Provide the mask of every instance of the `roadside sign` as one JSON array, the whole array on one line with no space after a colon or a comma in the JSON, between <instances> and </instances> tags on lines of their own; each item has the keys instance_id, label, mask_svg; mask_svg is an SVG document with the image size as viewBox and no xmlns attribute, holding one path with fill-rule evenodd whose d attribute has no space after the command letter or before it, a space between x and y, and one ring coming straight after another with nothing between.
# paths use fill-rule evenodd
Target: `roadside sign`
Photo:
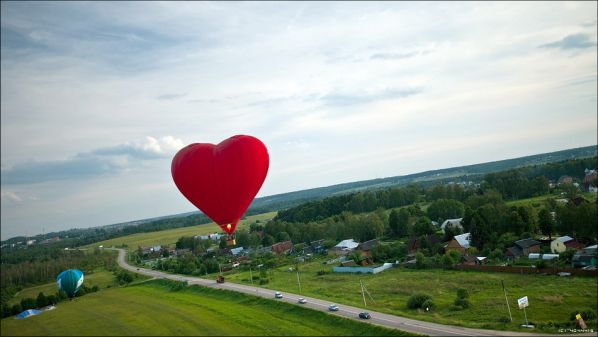
<instances>
[{"instance_id":1,"label":"roadside sign","mask_svg":"<svg viewBox=\"0 0 598 337\"><path fill-rule=\"evenodd\" d=\"M519 309L522 309L529 306L528 299L528 297L526 296L523 297L518 299L518 303Z\"/></svg>"},{"instance_id":2,"label":"roadside sign","mask_svg":"<svg viewBox=\"0 0 598 337\"><path fill-rule=\"evenodd\" d=\"M581 315L578 313L576 316L576 318L577 322L581 329L587 329L587 326L584 321Z\"/></svg>"}]
</instances>

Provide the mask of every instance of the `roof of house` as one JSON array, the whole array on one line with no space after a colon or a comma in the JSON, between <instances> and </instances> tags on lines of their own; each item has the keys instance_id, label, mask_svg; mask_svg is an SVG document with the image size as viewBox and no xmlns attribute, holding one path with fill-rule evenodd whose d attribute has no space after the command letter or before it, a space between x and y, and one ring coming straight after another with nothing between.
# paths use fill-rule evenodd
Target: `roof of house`
<instances>
[{"instance_id":1,"label":"roof of house","mask_svg":"<svg viewBox=\"0 0 598 337\"><path fill-rule=\"evenodd\" d=\"M465 234L455 235L453 239L457 241L460 246L467 249L468 248L470 247L471 234L469 233L463 233Z\"/></svg>"},{"instance_id":2,"label":"roof of house","mask_svg":"<svg viewBox=\"0 0 598 337\"><path fill-rule=\"evenodd\" d=\"M517 256L521 256L523 253L521 248L517 246L513 246L508 248L507 247L505 255Z\"/></svg>"},{"instance_id":3,"label":"roof of house","mask_svg":"<svg viewBox=\"0 0 598 337\"><path fill-rule=\"evenodd\" d=\"M272 251L280 252L282 251L291 249L293 246L292 242L289 240L290 241L285 241L276 243L271 246Z\"/></svg>"},{"instance_id":4,"label":"roof of house","mask_svg":"<svg viewBox=\"0 0 598 337\"><path fill-rule=\"evenodd\" d=\"M461 223L462 219L463 218L459 218L457 219L448 219L443 222L441 226L442 230L443 229L448 225L462 227Z\"/></svg>"},{"instance_id":5,"label":"roof of house","mask_svg":"<svg viewBox=\"0 0 598 337\"><path fill-rule=\"evenodd\" d=\"M574 239L568 236L562 236L555 239L556 240L557 240L563 243L567 242L568 241L573 240Z\"/></svg>"},{"instance_id":6,"label":"roof of house","mask_svg":"<svg viewBox=\"0 0 598 337\"><path fill-rule=\"evenodd\" d=\"M351 250L356 248L359 244L360 243L356 242L352 239L347 239L338 243L335 247L336 248L343 249L347 249Z\"/></svg>"},{"instance_id":7,"label":"roof of house","mask_svg":"<svg viewBox=\"0 0 598 337\"><path fill-rule=\"evenodd\" d=\"M234 255L236 255L245 249L242 247L239 247L231 249L231 253Z\"/></svg>"},{"instance_id":8,"label":"roof of house","mask_svg":"<svg viewBox=\"0 0 598 337\"><path fill-rule=\"evenodd\" d=\"M534 240L530 238L526 238L528 239L524 239L516 241L515 240L515 245L521 248L522 249L542 244L538 241Z\"/></svg>"},{"instance_id":9,"label":"roof of house","mask_svg":"<svg viewBox=\"0 0 598 337\"><path fill-rule=\"evenodd\" d=\"M364 250L369 250L378 244L378 239L373 239L368 241L360 243L357 248L357 249Z\"/></svg>"},{"instance_id":10,"label":"roof of house","mask_svg":"<svg viewBox=\"0 0 598 337\"><path fill-rule=\"evenodd\" d=\"M582 243L576 240L572 240L564 243L566 247L576 249L580 249L585 247L586 246Z\"/></svg>"}]
</instances>

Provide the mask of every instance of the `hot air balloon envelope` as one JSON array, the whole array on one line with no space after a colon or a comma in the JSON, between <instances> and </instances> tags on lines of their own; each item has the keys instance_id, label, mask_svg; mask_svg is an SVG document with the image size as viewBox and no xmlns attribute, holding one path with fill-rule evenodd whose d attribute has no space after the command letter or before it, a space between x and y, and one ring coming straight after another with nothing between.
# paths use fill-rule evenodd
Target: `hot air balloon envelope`
<instances>
[{"instance_id":1,"label":"hot air balloon envelope","mask_svg":"<svg viewBox=\"0 0 598 337\"><path fill-rule=\"evenodd\" d=\"M183 148L173 158L171 168L173 179L180 192L194 205L215 222L229 235L234 232L239 221L260 189L266 177L269 165L269 156L265 145L255 137L244 135L238 135L227 139L216 145L207 143L194 143Z\"/></svg>"},{"instance_id":2,"label":"hot air balloon envelope","mask_svg":"<svg viewBox=\"0 0 598 337\"><path fill-rule=\"evenodd\" d=\"M68 297L73 298L83 283L84 279L84 275L80 270L74 269L69 269L62 272L57 276L56 280L58 288L66 293Z\"/></svg>"}]
</instances>

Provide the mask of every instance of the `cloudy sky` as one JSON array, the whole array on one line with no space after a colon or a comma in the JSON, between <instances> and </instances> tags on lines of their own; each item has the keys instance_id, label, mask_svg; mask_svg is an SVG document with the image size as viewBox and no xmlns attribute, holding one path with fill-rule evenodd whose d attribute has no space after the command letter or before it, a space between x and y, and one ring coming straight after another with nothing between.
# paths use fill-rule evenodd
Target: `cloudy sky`
<instances>
[{"instance_id":1,"label":"cloudy sky","mask_svg":"<svg viewBox=\"0 0 598 337\"><path fill-rule=\"evenodd\" d=\"M193 142L216 143L236 134L248 134L260 138L269 149L271 166L258 197L340 183L477 163L597 144L597 2L506 3L340 2L145 3L1 2L1 234L2 238L80 227L96 226L195 210L173 185L169 162L180 147Z\"/></svg>"}]
</instances>

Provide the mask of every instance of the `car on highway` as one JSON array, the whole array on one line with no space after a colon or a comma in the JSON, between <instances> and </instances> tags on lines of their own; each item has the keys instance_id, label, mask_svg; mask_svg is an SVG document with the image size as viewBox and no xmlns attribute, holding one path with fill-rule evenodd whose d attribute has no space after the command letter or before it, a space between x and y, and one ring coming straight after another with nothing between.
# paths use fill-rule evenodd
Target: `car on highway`
<instances>
[{"instance_id":1,"label":"car on highway","mask_svg":"<svg viewBox=\"0 0 598 337\"><path fill-rule=\"evenodd\" d=\"M371 317L369 313L367 312L360 312L359 314L359 318L364 319L370 319Z\"/></svg>"},{"instance_id":2,"label":"car on highway","mask_svg":"<svg viewBox=\"0 0 598 337\"><path fill-rule=\"evenodd\" d=\"M339 309L337 305L335 304L331 304L330 306L329 304L328 310L331 311L338 311Z\"/></svg>"},{"instance_id":3,"label":"car on highway","mask_svg":"<svg viewBox=\"0 0 598 337\"><path fill-rule=\"evenodd\" d=\"M305 304L307 301L303 298L299 298L298 301L299 304Z\"/></svg>"},{"instance_id":4,"label":"car on highway","mask_svg":"<svg viewBox=\"0 0 598 337\"><path fill-rule=\"evenodd\" d=\"M280 298L284 298L283 297L281 293L277 291L276 293L275 291L275 298L282 299Z\"/></svg>"}]
</instances>

